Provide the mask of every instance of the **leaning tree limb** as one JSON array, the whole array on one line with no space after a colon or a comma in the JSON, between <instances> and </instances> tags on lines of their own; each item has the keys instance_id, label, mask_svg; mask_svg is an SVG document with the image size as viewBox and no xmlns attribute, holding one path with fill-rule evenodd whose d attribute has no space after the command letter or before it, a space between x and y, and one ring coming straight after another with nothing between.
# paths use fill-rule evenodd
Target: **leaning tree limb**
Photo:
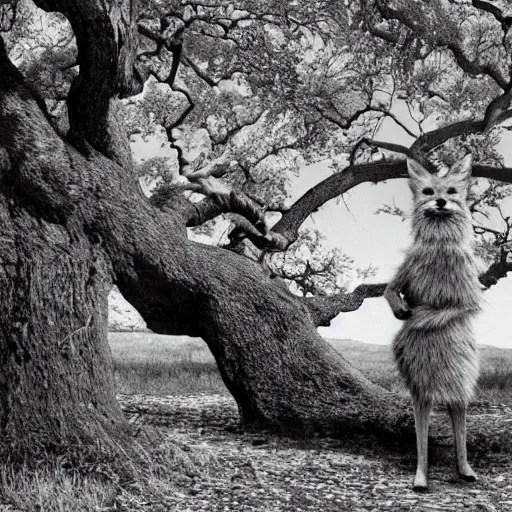
<instances>
[{"instance_id":1,"label":"leaning tree limb","mask_svg":"<svg viewBox=\"0 0 512 512\"><path fill-rule=\"evenodd\" d=\"M309 309L312 317L312 321L318 326L329 326L331 320L341 313L354 311L358 309L366 298L373 298L382 296L387 284L361 284L352 293L341 293L329 296L317 296L303 299Z\"/></svg>"},{"instance_id":2,"label":"leaning tree limb","mask_svg":"<svg viewBox=\"0 0 512 512\"><path fill-rule=\"evenodd\" d=\"M370 182L376 183L389 179L407 177L406 161L380 161L382 162L360 164L352 167L348 167L324 180L304 194L300 199L296 201L275 225L271 231L281 234L287 238L290 246L297 238L299 228L308 217L328 201L340 195L361 183Z\"/></svg>"},{"instance_id":3,"label":"leaning tree limb","mask_svg":"<svg viewBox=\"0 0 512 512\"><path fill-rule=\"evenodd\" d=\"M354 165L347 167L340 172L329 177L311 189L295 202L271 230L287 237L290 246L297 238L299 229L306 218L328 201L346 192L359 184L367 182L377 183L391 179L408 178L405 159L395 161L384 161ZM501 168L478 164L473 166L473 176L486 178L512 184L512 168L505 167Z\"/></svg>"}]
</instances>

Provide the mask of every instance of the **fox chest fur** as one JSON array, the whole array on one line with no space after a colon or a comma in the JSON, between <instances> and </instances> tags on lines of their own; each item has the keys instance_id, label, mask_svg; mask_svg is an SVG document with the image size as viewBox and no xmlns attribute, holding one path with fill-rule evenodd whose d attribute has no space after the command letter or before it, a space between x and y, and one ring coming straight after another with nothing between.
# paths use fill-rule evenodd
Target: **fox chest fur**
<instances>
[{"instance_id":1,"label":"fox chest fur","mask_svg":"<svg viewBox=\"0 0 512 512\"><path fill-rule=\"evenodd\" d=\"M481 298L477 272L473 254L470 249L445 242L441 241L431 244L417 243L409 250L404 265L406 273L402 293L407 303L413 308L420 305L428 306L435 309L452 308L467 310L478 310Z\"/></svg>"}]
</instances>

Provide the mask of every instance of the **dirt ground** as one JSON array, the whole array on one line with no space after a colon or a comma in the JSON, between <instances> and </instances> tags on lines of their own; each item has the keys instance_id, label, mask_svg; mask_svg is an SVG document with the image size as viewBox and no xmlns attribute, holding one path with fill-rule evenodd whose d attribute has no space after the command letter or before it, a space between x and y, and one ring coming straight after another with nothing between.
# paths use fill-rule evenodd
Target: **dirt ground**
<instances>
[{"instance_id":1,"label":"dirt ground","mask_svg":"<svg viewBox=\"0 0 512 512\"><path fill-rule=\"evenodd\" d=\"M512 454L503 447L512 438L512 408L481 403L473 405L468 421L471 463L481 479L473 484L461 482L455 474L449 426L441 410L435 414L433 421L439 432L446 434L431 450L430 489L428 493L414 493L411 488L415 465L414 446L384 445L365 439L336 440L332 439L294 440L279 438L271 435L247 433L240 429L236 403L229 397L217 395L199 395L168 397L158 397L146 395L120 395L119 400L130 421L136 425L154 425L163 433L193 449L206 451L212 457L213 467L205 475L185 474L179 478L178 492L169 497L163 510L190 511L259 511L263 512L340 511L512 511ZM485 446L478 442L480 438L487 440ZM148 510L159 510L152 506L148 503Z\"/></svg>"}]
</instances>

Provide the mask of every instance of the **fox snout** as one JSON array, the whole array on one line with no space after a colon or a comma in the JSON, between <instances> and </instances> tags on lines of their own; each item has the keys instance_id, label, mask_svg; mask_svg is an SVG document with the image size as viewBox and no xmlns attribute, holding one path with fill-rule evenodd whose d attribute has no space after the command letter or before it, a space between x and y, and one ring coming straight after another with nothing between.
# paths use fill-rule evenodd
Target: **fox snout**
<instances>
[{"instance_id":1,"label":"fox snout","mask_svg":"<svg viewBox=\"0 0 512 512\"><path fill-rule=\"evenodd\" d=\"M450 216L457 212L461 212L461 207L457 202L448 200L443 197L432 197L425 201L419 200L417 206L418 210L423 212L426 217L445 217Z\"/></svg>"}]
</instances>

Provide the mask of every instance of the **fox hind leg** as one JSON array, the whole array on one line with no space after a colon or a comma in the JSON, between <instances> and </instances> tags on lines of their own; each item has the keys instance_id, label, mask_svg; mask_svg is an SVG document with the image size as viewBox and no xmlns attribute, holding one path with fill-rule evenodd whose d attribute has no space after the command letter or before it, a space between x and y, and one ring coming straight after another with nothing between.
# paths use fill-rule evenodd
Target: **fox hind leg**
<instances>
[{"instance_id":1,"label":"fox hind leg","mask_svg":"<svg viewBox=\"0 0 512 512\"><path fill-rule=\"evenodd\" d=\"M457 469L460 476L463 480L470 482L474 482L477 480L477 476L470 466L467 460L466 435L466 406L462 405L452 405L447 407L451 418L454 436Z\"/></svg>"},{"instance_id":2,"label":"fox hind leg","mask_svg":"<svg viewBox=\"0 0 512 512\"><path fill-rule=\"evenodd\" d=\"M413 403L415 422L417 449L417 469L413 486L413 490L421 492L427 490L428 486L428 438L429 418L432 407L431 403L423 401L416 397L413 397Z\"/></svg>"}]
</instances>

